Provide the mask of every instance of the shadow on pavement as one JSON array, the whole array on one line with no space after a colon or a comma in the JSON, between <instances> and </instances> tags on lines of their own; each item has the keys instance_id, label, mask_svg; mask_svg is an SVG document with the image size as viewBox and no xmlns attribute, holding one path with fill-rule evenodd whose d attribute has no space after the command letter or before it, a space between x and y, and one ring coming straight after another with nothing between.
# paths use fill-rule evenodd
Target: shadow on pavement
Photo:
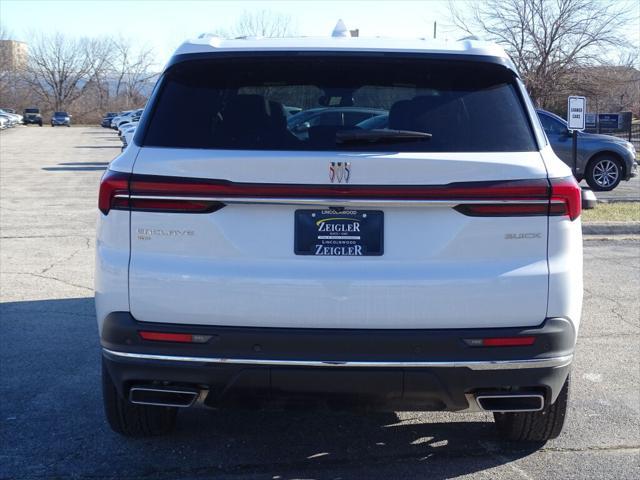
<instances>
[{"instance_id":1,"label":"shadow on pavement","mask_svg":"<svg viewBox=\"0 0 640 480\"><path fill-rule=\"evenodd\" d=\"M492 426L483 416L463 415L448 424L436 415L413 413L403 414L401 422L395 413L337 412L328 410L242 411L184 410L180 412L177 431L171 436L142 439L128 439L116 435L107 427L102 410L100 379L100 351L92 297L13 302L0 304L0 323L2 343L0 362L3 395L0 436L3 447L1 478L30 477L152 478L156 479L204 477L263 478L336 478L416 478L443 479L484 471L532 454L541 446L535 445L523 447L499 442Z\"/></svg>"},{"instance_id":2,"label":"shadow on pavement","mask_svg":"<svg viewBox=\"0 0 640 480\"><path fill-rule=\"evenodd\" d=\"M104 170L108 167L104 166L86 166L82 167L43 167L42 170L49 171L93 171Z\"/></svg>"},{"instance_id":3,"label":"shadow on pavement","mask_svg":"<svg viewBox=\"0 0 640 480\"><path fill-rule=\"evenodd\" d=\"M65 162L63 163L59 163L60 166L50 167L42 167L42 170L49 171L94 171L105 170L108 166L110 162Z\"/></svg>"},{"instance_id":4,"label":"shadow on pavement","mask_svg":"<svg viewBox=\"0 0 640 480\"><path fill-rule=\"evenodd\" d=\"M57 165L72 166L108 166L110 162L62 162L64 163L60 163Z\"/></svg>"},{"instance_id":5,"label":"shadow on pavement","mask_svg":"<svg viewBox=\"0 0 640 480\"><path fill-rule=\"evenodd\" d=\"M82 149L100 149L111 148L109 149L117 148L121 148L120 145L111 146L107 145L93 145L89 146L76 146L73 148Z\"/></svg>"}]
</instances>

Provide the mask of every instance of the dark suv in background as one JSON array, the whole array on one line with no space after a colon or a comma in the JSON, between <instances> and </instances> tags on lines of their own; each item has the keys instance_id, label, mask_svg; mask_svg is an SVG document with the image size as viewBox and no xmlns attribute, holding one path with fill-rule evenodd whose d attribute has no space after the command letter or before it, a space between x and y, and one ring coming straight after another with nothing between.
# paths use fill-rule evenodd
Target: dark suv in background
<instances>
[{"instance_id":1,"label":"dark suv in background","mask_svg":"<svg viewBox=\"0 0 640 480\"><path fill-rule=\"evenodd\" d=\"M25 108L23 116L23 123L26 125L33 124L37 124L42 127L43 123L42 117L39 108Z\"/></svg>"},{"instance_id":2,"label":"dark suv in background","mask_svg":"<svg viewBox=\"0 0 640 480\"><path fill-rule=\"evenodd\" d=\"M611 191L623 180L628 180L637 175L636 151L633 144L615 136L578 132L577 149L577 163L575 173L576 178L580 181L584 179L594 191ZM573 166L572 145L572 134L568 129L565 120L555 114L542 110L537 110L538 115L553 150L555 154L569 166Z\"/></svg>"},{"instance_id":3,"label":"dark suv in background","mask_svg":"<svg viewBox=\"0 0 640 480\"><path fill-rule=\"evenodd\" d=\"M118 112L107 112L103 118L101 124L102 128L110 128L111 126L111 121L114 117L118 115Z\"/></svg>"}]
</instances>

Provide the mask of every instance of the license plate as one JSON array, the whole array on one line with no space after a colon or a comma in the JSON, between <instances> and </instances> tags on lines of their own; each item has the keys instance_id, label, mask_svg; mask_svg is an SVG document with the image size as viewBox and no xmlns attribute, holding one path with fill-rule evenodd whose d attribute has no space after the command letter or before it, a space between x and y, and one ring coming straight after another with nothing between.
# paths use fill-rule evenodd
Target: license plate
<instances>
[{"instance_id":1,"label":"license plate","mask_svg":"<svg viewBox=\"0 0 640 480\"><path fill-rule=\"evenodd\" d=\"M297 255L332 256L379 256L383 254L383 212L368 210L327 210L299 210L295 212L294 250Z\"/></svg>"}]
</instances>

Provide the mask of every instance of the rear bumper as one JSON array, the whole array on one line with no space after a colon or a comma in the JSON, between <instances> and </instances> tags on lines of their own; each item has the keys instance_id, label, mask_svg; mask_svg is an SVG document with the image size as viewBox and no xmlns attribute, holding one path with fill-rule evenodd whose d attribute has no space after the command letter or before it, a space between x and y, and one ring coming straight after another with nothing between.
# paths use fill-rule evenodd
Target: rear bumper
<instances>
[{"instance_id":1,"label":"rear bumper","mask_svg":"<svg viewBox=\"0 0 640 480\"><path fill-rule=\"evenodd\" d=\"M342 406L360 406L385 410L459 410L474 409L473 396L479 393L502 393L514 390L541 393L547 403L555 400L569 372L575 336L571 323L563 319L548 319L538 328L446 330L348 330L186 326L136 322L127 311L109 314L105 321L102 336L103 354L107 368L121 395L126 396L133 385L179 385L198 388L205 405L212 407L236 406L248 402L252 404L300 402L307 404L319 402ZM138 334L138 330L211 335L211 340L204 344L187 344L143 341ZM470 347L463 339L516 336L536 335L535 345L522 347Z\"/></svg>"}]
</instances>

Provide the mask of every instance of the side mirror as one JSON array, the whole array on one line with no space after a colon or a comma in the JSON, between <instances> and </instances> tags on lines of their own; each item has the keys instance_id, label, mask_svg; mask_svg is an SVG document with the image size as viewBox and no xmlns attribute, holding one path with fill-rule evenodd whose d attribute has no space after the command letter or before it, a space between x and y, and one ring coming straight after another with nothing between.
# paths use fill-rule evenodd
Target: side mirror
<instances>
[{"instance_id":1,"label":"side mirror","mask_svg":"<svg viewBox=\"0 0 640 480\"><path fill-rule=\"evenodd\" d=\"M309 122L304 122L295 126L294 129L297 132L302 132L307 131L310 127L311 126Z\"/></svg>"},{"instance_id":2,"label":"side mirror","mask_svg":"<svg viewBox=\"0 0 640 480\"><path fill-rule=\"evenodd\" d=\"M591 189L586 187L582 187L581 192L581 197L582 209L585 210L591 209L595 209L597 204L597 199L595 193Z\"/></svg>"}]
</instances>

